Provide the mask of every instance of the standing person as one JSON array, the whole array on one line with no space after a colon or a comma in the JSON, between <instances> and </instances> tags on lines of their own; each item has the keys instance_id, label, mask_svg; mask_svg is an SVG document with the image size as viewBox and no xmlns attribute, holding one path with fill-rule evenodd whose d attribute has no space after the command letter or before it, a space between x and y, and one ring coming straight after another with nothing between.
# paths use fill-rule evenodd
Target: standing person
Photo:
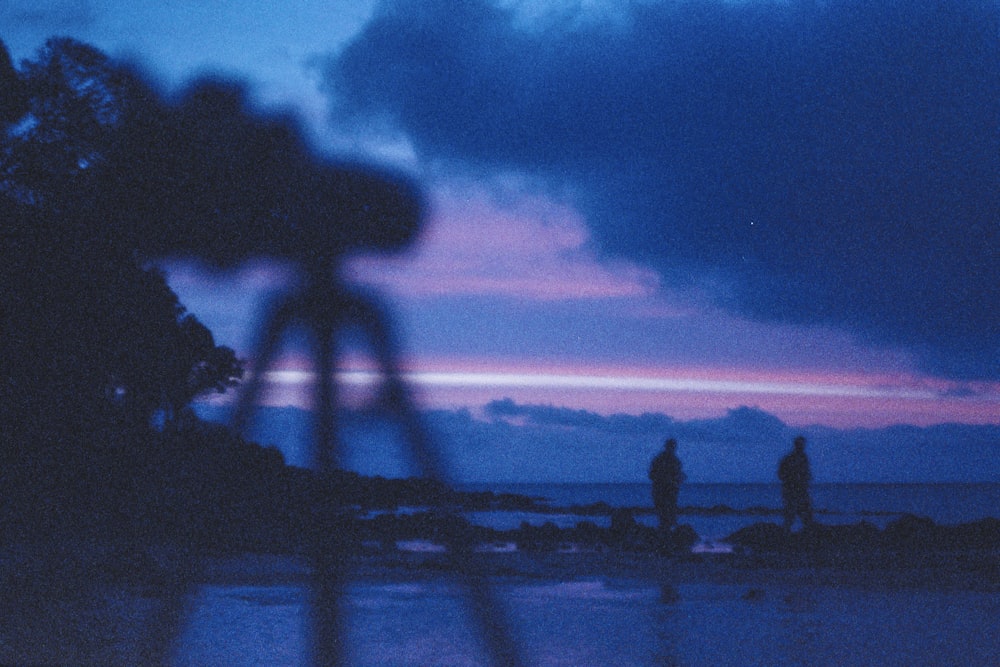
<instances>
[{"instance_id":1,"label":"standing person","mask_svg":"<svg viewBox=\"0 0 1000 667\"><path fill-rule=\"evenodd\" d=\"M665 441L663 450L655 456L651 463L648 475L652 483L652 492L654 507L657 514L661 532L665 534L673 528L677 520L678 506L678 497L680 486L686 478L682 470L681 463L676 454L676 439L670 438Z\"/></svg>"},{"instance_id":2,"label":"standing person","mask_svg":"<svg viewBox=\"0 0 1000 667\"><path fill-rule=\"evenodd\" d=\"M793 450L781 459L778 469L778 476L781 483L784 515L784 526L789 532L797 516L801 518L804 528L810 528L813 522L813 518L808 486L811 480L810 464L805 452L805 440L804 436L797 436L794 441Z\"/></svg>"}]
</instances>

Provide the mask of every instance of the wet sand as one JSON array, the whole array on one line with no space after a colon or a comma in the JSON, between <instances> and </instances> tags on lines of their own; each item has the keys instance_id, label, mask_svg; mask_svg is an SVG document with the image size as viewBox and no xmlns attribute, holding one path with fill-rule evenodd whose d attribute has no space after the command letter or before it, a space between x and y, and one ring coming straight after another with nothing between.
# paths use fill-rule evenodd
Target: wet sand
<instances>
[{"instance_id":1,"label":"wet sand","mask_svg":"<svg viewBox=\"0 0 1000 667\"><path fill-rule=\"evenodd\" d=\"M800 553L661 554L610 549L582 549L574 551L534 552L515 551L475 553L468 556L471 571L493 581L525 580L566 581L603 578L674 584L705 583L762 587L786 584L876 589L915 588L946 592L950 590L1000 593L1000 551L940 551L908 554L887 551L854 554ZM346 578L359 581L402 581L455 576L456 563L446 552L386 550L353 555L347 558ZM305 558L249 555L208 561L199 578L203 583L264 585L293 582L309 583L313 572Z\"/></svg>"},{"instance_id":2,"label":"wet sand","mask_svg":"<svg viewBox=\"0 0 1000 667\"><path fill-rule=\"evenodd\" d=\"M471 554L468 562L512 612L510 619L536 664L564 664L565 651L579 651L580 664L622 664L615 659L628 656L629 664L663 664L656 655L667 647L682 664L724 664L745 655L749 645L761 655L802 664L835 664L796 656L800 642L791 628L813 631L812 640L827 658L862 659L873 646L895 641L902 654L882 664L913 664L914 659L972 658L968 664L986 664L996 646L963 645L961 633L965 627L991 627L1000 604L1000 552L994 550L875 551L848 553L796 551L717 554L664 554L608 548L532 552L501 550ZM352 617L351 639L357 646L353 664L484 664L474 653L475 629L456 630L445 618L465 618L453 559L445 551L386 548L345 555L344 603ZM205 558L180 591L189 600L184 625L168 627L165 634L179 642L180 664L218 664L217 658L246 659L251 648L277 660L266 664L303 664L313 570L306 559L292 556L250 554ZM5 588L6 620L0 628L0 663L35 662L141 664L139 648L163 599L179 590L169 588L170 579L143 574L124 581L95 570L92 578L76 578L68 589L51 580L42 587ZM947 612L955 617L930 647L920 627ZM443 647L466 658L438 663L424 642L429 631ZM381 659L401 652L423 662L378 663ZM788 637L766 638L775 627L785 627ZM844 648L843 632L854 633Z\"/></svg>"}]
</instances>

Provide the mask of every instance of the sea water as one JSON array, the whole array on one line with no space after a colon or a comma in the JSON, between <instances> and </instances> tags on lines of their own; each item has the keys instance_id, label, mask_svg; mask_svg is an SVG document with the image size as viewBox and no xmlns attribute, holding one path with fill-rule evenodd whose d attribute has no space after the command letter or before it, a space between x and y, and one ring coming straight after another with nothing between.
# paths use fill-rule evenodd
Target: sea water
<instances>
[{"instance_id":1,"label":"sea water","mask_svg":"<svg viewBox=\"0 0 1000 667\"><path fill-rule=\"evenodd\" d=\"M955 524L1000 516L1000 483L946 484L814 484L811 488L812 501L818 522L832 524L849 524L866 521L880 528L906 514L927 517L940 524ZM760 521L781 523L781 493L779 484L755 483L733 484L689 484L681 486L678 505L683 509L678 521L692 526L703 540L719 540L741 528ZM511 483L507 484L472 484L461 487L466 490L513 493L532 497L560 509L603 502L612 507L643 508L651 510L651 492L649 483L604 484L600 483L568 484ZM473 523L500 529L516 528L523 522L535 525L551 522L562 528L571 527L580 521L587 520L606 527L610 523L607 516L586 516L561 511L557 512L481 512L468 514ZM654 515L639 513L636 520L649 525L655 523ZM729 508L724 511L707 511L713 508Z\"/></svg>"},{"instance_id":2,"label":"sea water","mask_svg":"<svg viewBox=\"0 0 1000 667\"><path fill-rule=\"evenodd\" d=\"M835 516L853 517L879 514L912 514L928 517L940 523L954 523L970 521L1000 514L1000 483L910 483L906 484L848 483L812 484L811 491L814 507ZM482 483L465 485L463 489L514 493L546 500L551 504L560 506L583 505L604 502L613 507L651 507L651 492L649 483ZM725 505L739 511L760 507L779 509L781 505L780 485L765 483L720 484L710 483L688 483L681 486L678 505L703 508Z\"/></svg>"}]
</instances>

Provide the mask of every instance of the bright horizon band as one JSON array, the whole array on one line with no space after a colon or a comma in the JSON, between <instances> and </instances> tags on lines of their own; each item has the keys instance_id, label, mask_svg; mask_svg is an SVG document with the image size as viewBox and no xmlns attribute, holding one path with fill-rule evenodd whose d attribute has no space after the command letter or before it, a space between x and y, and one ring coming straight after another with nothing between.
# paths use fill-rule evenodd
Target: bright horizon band
<instances>
[{"instance_id":1,"label":"bright horizon band","mask_svg":"<svg viewBox=\"0 0 1000 667\"><path fill-rule=\"evenodd\" d=\"M506 373L475 371L409 371L402 374L404 380L416 386L460 388L495 388L558 389L660 392L690 392L736 394L783 394L824 397L845 397L896 398L920 400L933 400L941 397L937 393L924 389L873 387L849 385L733 380L718 380L680 377L676 378L512 372ZM312 384L315 380L315 372L302 370L274 370L264 374L269 383L288 385ZM366 386L377 384L380 376L377 372L366 370L349 370L336 372L337 380L347 385Z\"/></svg>"}]
</instances>

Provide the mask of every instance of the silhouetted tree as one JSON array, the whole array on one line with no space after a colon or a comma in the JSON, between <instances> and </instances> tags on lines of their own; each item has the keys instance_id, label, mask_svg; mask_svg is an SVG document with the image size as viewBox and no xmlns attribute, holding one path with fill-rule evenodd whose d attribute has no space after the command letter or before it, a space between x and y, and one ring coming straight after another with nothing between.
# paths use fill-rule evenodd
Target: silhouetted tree
<instances>
[{"instance_id":1,"label":"silhouetted tree","mask_svg":"<svg viewBox=\"0 0 1000 667\"><path fill-rule=\"evenodd\" d=\"M32 204L44 204L48 211L65 211L81 208L92 200L102 164L120 124L126 77L97 49L68 38L49 39L34 60L26 62L15 82L15 97L20 100L16 129L7 133L0 156L1 192Z\"/></svg>"},{"instance_id":2,"label":"silhouetted tree","mask_svg":"<svg viewBox=\"0 0 1000 667\"><path fill-rule=\"evenodd\" d=\"M14 66L5 44L0 40L0 91L3 91L3 95L0 99L0 128L20 118L25 112L25 97L22 90L20 76Z\"/></svg>"},{"instance_id":3,"label":"silhouetted tree","mask_svg":"<svg viewBox=\"0 0 1000 667\"><path fill-rule=\"evenodd\" d=\"M97 202L106 202L110 178L120 166L113 163L118 138L123 135L135 77L92 47L68 38L49 40L34 59L15 71L4 48L0 60L0 99L19 99L17 104L5 105L0 147L0 210L2 238L0 253L0 413L6 433L2 451L9 459L20 460L33 453L36 459L88 458L87 450L119 442L131 442L148 433L150 420L158 411L170 419L201 392L232 387L243 373L231 349L216 346L210 332L181 305L159 272L145 267L127 225L139 225L126 211L112 219Z\"/></svg>"}]
</instances>

